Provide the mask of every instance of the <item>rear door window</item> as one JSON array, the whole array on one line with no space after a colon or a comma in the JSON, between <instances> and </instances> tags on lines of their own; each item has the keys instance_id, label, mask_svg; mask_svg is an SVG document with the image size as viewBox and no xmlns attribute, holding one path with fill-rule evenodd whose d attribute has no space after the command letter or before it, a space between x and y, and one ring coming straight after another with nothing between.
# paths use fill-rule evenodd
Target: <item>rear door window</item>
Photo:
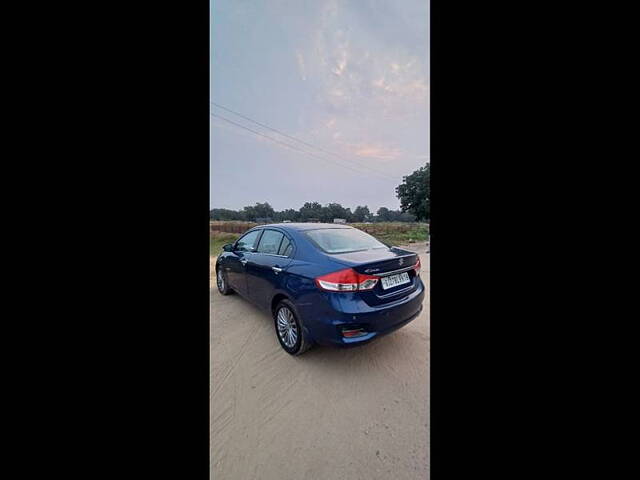
<instances>
[{"instance_id":1,"label":"rear door window","mask_svg":"<svg viewBox=\"0 0 640 480\"><path fill-rule=\"evenodd\" d=\"M291 255L293 248L293 246L289 239L285 236L280 246L280 248L278 254L283 256L287 256Z\"/></svg>"},{"instance_id":2,"label":"rear door window","mask_svg":"<svg viewBox=\"0 0 640 480\"><path fill-rule=\"evenodd\" d=\"M266 230L262 236L258 245L257 251L258 253L273 254L278 254L279 249L284 236L282 233L274 230Z\"/></svg>"}]
</instances>

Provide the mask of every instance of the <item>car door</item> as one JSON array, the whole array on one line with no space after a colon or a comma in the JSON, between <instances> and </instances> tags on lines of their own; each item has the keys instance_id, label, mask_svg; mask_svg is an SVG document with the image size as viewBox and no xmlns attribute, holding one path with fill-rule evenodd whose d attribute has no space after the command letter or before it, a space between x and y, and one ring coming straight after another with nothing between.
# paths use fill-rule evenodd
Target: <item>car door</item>
<instances>
[{"instance_id":1,"label":"car door","mask_svg":"<svg viewBox=\"0 0 640 480\"><path fill-rule=\"evenodd\" d=\"M279 288L286 268L291 261L290 257L293 249L293 245L290 238L283 231L272 229L265 229L254 253L249 260L246 267L248 297L261 307L268 309L275 290Z\"/></svg>"},{"instance_id":2,"label":"car door","mask_svg":"<svg viewBox=\"0 0 640 480\"><path fill-rule=\"evenodd\" d=\"M254 253L257 243L263 230L259 229L250 231L239 239L234 245L232 255L228 255L225 259L225 264L223 265L229 284L234 290L242 295L247 296L247 289L246 266L250 258Z\"/></svg>"}]
</instances>

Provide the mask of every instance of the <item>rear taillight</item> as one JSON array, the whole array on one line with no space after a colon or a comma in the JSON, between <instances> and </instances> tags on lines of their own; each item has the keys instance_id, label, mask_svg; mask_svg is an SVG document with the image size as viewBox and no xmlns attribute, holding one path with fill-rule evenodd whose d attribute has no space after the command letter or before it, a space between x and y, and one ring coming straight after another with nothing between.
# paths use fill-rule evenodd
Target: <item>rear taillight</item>
<instances>
[{"instance_id":1,"label":"rear taillight","mask_svg":"<svg viewBox=\"0 0 640 480\"><path fill-rule=\"evenodd\" d=\"M350 268L315 278L316 285L322 290L338 292L347 291L359 291L370 290L374 288L378 281L378 277L370 275L361 274Z\"/></svg>"},{"instance_id":2,"label":"rear taillight","mask_svg":"<svg viewBox=\"0 0 640 480\"><path fill-rule=\"evenodd\" d=\"M418 257L417 262L413 267L416 275L417 277L420 273L421 269L421 263L419 258Z\"/></svg>"}]
</instances>

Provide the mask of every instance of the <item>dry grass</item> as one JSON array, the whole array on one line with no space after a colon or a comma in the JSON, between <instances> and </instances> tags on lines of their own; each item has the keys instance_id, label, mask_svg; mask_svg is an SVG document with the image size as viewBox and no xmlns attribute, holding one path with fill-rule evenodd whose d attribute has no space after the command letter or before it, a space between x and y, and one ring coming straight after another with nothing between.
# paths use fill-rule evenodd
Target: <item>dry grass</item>
<instances>
[{"instance_id":1,"label":"dry grass","mask_svg":"<svg viewBox=\"0 0 640 480\"><path fill-rule=\"evenodd\" d=\"M405 245L417 242L423 242L428 240L429 231L427 224L423 223L382 222L370 224L360 223L349 224L352 226L368 233L385 243L393 245ZM259 224L250 222L228 221L212 221L210 224L210 255L217 256L222 250L222 246L227 243L233 243L242 233Z\"/></svg>"},{"instance_id":2,"label":"dry grass","mask_svg":"<svg viewBox=\"0 0 640 480\"><path fill-rule=\"evenodd\" d=\"M383 242L393 245L404 245L417 242L424 242L428 240L429 230L426 223L387 222L371 223L372 224L357 223L349 224L352 226L368 233Z\"/></svg>"},{"instance_id":3,"label":"dry grass","mask_svg":"<svg viewBox=\"0 0 640 480\"><path fill-rule=\"evenodd\" d=\"M220 232L234 233L241 234L259 224L251 222L234 221L210 221L210 231L213 232L217 231Z\"/></svg>"}]
</instances>

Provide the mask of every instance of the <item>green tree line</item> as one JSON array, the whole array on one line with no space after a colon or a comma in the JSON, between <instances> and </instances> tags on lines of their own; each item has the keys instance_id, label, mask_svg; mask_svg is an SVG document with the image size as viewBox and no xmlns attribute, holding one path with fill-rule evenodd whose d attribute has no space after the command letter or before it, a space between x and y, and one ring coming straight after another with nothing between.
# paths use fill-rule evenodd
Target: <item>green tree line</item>
<instances>
[{"instance_id":1,"label":"green tree line","mask_svg":"<svg viewBox=\"0 0 640 480\"><path fill-rule=\"evenodd\" d=\"M401 200L401 210L391 210L382 206L374 215L367 206L358 206L352 211L338 203L330 203L324 206L317 202L307 202L297 210L291 209L276 212L267 202L245 207L241 210L235 210L216 208L210 210L210 216L212 220L258 221L258 219L269 219L274 222L290 221L295 222L317 221L324 222L333 222L333 218L342 218L351 223L364 222L403 222L428 221L430 217L430 163L415 171L410 175L403 177L403 182L395 189L397 197Z\"/></svg>"}]
</instances>

